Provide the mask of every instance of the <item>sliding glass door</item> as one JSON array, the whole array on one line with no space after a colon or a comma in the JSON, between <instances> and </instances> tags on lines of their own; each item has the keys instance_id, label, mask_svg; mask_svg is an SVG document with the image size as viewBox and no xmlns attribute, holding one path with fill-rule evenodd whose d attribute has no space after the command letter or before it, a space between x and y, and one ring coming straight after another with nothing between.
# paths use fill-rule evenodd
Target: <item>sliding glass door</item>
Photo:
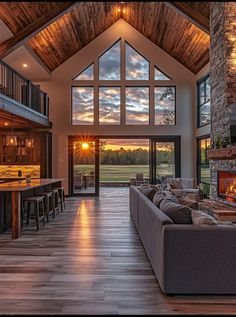
<instances>
[{"instance_id":1,"label":"sliding glass door","mask_svg":"<svg viewBox=\"0 0 236 317\"><path fill-rule=\"evenodd\" d=\"M161 184L166 185L166 179L169 177L180 177L180 137L176 136L168 137L125 138L95 137L91 140L76 136L71 136L69 139L69 181L70 195L90 195L99 196L99 186L104 188L119 187L127 187L135 183L137 174L141 174L144 182L149 182L153 184Z\"/></svg>"}]
</instances>

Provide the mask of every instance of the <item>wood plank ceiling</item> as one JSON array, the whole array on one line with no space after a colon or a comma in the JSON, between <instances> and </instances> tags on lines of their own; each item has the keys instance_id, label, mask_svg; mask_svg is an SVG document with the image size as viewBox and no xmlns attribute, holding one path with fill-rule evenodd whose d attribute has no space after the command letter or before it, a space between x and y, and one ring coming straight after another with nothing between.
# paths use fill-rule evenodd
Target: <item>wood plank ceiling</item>
<instances>
[{"instance_id":1,"label":"wood plank ceiling","mask_svg":"<svg viewBox=\"0 0 236 317\"><path fill-rule=\"evenodd\" d=\"M86 45L107 29L119 19L122 18L149 39L164 50L194 73L197 73L209 60L209 53L210 39L209 34L202 29L209 30L209 2L201 2L129 2L121 4L120 2L79 2L74 6L72 6L70 10L30 39L28 43L49 69L52 71ZM15 35L24 28L31 25L43 15L53 10L58 4L58 2L0 2L0 17L12 32ZM126 9L126 13L118 12L120 6ZM196 25L202 25L203 29L198 28ZM190 19L185 18L188 15Z\"/></svg>"}]
</instances>

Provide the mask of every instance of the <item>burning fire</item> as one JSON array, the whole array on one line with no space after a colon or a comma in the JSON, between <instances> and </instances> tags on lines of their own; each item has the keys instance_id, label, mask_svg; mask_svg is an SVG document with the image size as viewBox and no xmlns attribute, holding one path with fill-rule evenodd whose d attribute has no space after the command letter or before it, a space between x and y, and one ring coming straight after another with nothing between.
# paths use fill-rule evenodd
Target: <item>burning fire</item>
<instances>
[{"instance_id":1,"label":"burning fire","mask_svg":"<svg viewBox=\"0 0 236 317\"><path fill-rule=\"evenodd\" d=\"M234 179L233 184L229 185L226 190L226 194L229 195L231 194L236 195L236 179Z\"/></svg>"}]
</instances>

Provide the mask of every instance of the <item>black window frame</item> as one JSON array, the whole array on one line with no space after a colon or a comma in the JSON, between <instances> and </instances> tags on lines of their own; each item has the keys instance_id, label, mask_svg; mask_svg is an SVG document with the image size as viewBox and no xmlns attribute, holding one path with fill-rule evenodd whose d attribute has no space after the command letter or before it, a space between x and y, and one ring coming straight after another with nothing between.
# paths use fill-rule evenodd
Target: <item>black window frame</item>
<instances>
[{"instance_id":1,"label":"black window frame","mask_svg":"<svg viewBox=\"0 0 236 317\"><path fill-rule=\"evenodd\" d=\"M200 119L200 113L201 107L205 105L208 101L206 101L206 82L209 78L210 80L210 74L205 75L202 79L197 82L197 128L200 128L208 125L212 123L210 122L205 124L201 124ZM204 103L201 103L200 87L204 82ZM210 101L210 108L211 106L211 99Z\"/></svg>"}]
</instances>

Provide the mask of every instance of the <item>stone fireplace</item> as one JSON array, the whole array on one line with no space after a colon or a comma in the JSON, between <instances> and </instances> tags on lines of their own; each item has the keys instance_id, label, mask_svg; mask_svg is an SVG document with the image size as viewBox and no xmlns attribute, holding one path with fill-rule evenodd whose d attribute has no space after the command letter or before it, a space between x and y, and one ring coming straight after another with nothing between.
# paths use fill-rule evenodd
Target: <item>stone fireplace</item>
<instances>
[{"instance_id":1,"label":"stone fireplace","mask_svg":"<svg viewBox=\"0 0 236 317\"><path fill-rule=\"evenodd\" d=\"M236 2L211 2L210 7L210 33L211 37L210 54L211 97L211 141L215 140L216 136L225 137L230 138L232 143L236 141L232 134L231 115L233 109L232 105L236 103L236 24L235 20L236 10ZM220 200L227 204L236 204L236 200L233 194L226 195L227 188L236 178L236 161L235 156L229 157L219 157L210 160L211 178L211 190L210 195L212 200Z\"/></svg>"}]
</instances>

